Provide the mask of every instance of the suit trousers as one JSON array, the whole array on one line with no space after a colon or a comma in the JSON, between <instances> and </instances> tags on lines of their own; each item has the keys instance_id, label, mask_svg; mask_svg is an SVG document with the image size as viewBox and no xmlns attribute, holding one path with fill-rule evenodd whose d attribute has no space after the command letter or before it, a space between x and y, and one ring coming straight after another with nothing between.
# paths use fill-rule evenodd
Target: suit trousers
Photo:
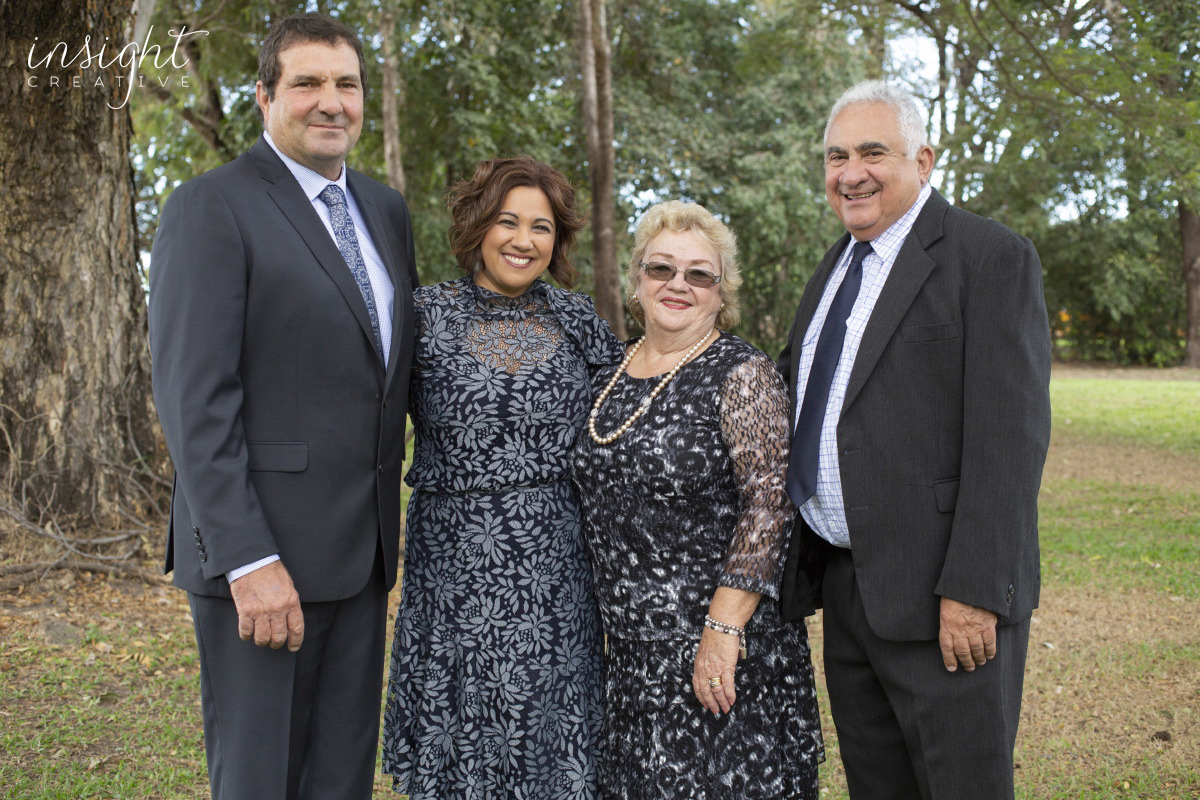
<instances>
[{"instance_id":1,"label":"suit trousers","mask_svg":"<svg viewBox=\"0 0 1200 800\"><path fill-rule=\"evenodd\" d=\"M825 673L840 752L852 800L1012 800L1014 793L1012 756L1018 724L1030 621L997 628L997 656L969 674L960 667L954 674L945 669L937 641L890 641L881 638L870 629L858 587L851 550L832 548L822 587Z\"/></svg>"},{"instance_id":2,"label":"suit trousers","mask_svg":"<svg viewBox=\"0 0 1200 800\"><path fill-rule=\"evenodd\" d=\"M387 599L380 556L366 585L358 594L342 601L301 603L306 631L299 652L263 647L239 639L237 613L232 599L188 593L200 655L202 708L212 800L368 800L372 796L381 702Z\"/></svg>"}]
</instances>

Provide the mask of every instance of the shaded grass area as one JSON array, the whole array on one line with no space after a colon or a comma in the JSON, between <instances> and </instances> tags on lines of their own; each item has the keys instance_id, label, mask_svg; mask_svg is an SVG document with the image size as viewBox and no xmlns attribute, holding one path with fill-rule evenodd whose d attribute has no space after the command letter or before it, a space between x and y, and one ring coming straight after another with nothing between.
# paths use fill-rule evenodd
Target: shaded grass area
<instances>
[{"instance_id":1,"label":"shaded grass area","mask_svg":"<svg viewBox=\"0 0 1200 800\"><path fill-rule=\"evenodd\" d=\"M171 600L133 585L92 578L63 586L41 586L0 606L0 787L0 797L13 798L199 798L208 796L203 770L196 654L191 627L177 607L161 608ZM152 617L137 625L138 600L163 600ZM135 591L135 601L121 591Z\"/></svg>"}]
</instances>

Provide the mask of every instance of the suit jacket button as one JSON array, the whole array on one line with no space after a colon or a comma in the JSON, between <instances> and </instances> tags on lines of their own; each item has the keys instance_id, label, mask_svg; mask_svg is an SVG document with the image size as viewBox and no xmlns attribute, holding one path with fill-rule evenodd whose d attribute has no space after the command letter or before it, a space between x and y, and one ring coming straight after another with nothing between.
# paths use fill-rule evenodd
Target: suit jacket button
<instances>
[{"instance_id":1,"label":"suit jacket button","mask_svg":"<svg viewBox=\"0 0 1200 800\"><path fill-rule=\"evenodd\" d=\"M199 558L201 562L206 562L207 560L207 555L204 551L200 551Z\"/></svg>"},{"instance_id":2,"label":"suit jacket button","mask_svg":"<svg viewBox=\"0 0 1200 800\"><path fill-rule=\"evenodd\" d=\"M385 470L385 466L383 464L379 464L378 467L378 472L382 474Z\"/></svg>"},{"instance_id":3,"label":"suit jacket button","mask_svg":"<svg viewBox=\"0 0 1200 800\"><path fill-rule=\"evenodd\" d=\"M1015 592L1015 588L1012 584L1007 588L1006 601L1011 603Z\"/></svg>"}]
</instances>

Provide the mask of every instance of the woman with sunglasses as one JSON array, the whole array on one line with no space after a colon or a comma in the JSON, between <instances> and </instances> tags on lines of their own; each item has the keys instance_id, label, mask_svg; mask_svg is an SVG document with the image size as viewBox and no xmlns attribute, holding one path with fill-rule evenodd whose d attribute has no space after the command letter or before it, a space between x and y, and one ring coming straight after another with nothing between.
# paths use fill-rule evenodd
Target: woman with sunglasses
<instances>
[{"instance_id":1,"label":"woman with sunglasses","mask_svg":"<svg viewBox=\"0 0 1200 800\"><path fill-rule=\"evenodd\" d=\"M724 330L738 321L736 245L732 231L701 206L673 201L653 206L638 224L629 276L629 309L646 334L629 343L622 364L593 369L594 407L575 448L574 471L606 639L605 712L599 763L600 797L649 800L817 797L817 765L824 755L805 625L782 623L776 601L786 547L795 512L784 486L789 443L788 400L774 364L765 354Z\"/></svg>"}]
</instances>

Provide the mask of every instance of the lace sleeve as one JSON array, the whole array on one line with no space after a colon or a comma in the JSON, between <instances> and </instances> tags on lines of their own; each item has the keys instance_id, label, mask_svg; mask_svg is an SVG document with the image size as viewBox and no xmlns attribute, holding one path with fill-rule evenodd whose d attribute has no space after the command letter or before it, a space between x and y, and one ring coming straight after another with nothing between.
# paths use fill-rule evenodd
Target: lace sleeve
<instances>
[{"instance_id":1,"label":"lace sleeve","mask_svg":"<svg viewBox=\"0 0 1200 800\"><path fill-rule=\"evenodd\" d=\"M732 459L739 498L739 516L725 559L719 584L776 598L796 508L786 493L785 482L789 447L788 424L788 401L779 373L767 357L758 354L734 369L721 387L719 413L722 435Z\"/></svg>"}]
</instances>

